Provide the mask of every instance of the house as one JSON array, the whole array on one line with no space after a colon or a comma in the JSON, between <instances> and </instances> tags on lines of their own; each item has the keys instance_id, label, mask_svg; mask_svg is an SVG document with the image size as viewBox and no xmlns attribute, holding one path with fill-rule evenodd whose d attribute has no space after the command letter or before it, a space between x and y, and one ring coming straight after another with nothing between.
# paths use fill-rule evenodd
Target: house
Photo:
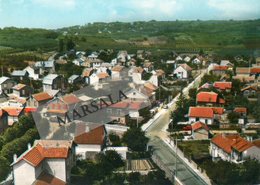
<instances>
[{"instance_id":1,"label":"house","mask_svg":"<svg viewBox=\"0 0 260 185\"><path fill-rule=\"evenodd\" d=\"M9 100L9 96L3 92L0 92L0 103L4 103L8 101Z\"/></svg>"},{"instance_id":2,"label":"house","mask_svg":"<svg viewBox=\"0 0 260 185\"><path fill-rule=\"evenodd\" d=\"M192 60L192 63L195 64L201 64L201 60L196 57L196 58Z\"/></svg>"},{"instance_id":3,"label":"house","mask_svg":"<svg viewBox=\"0 0 260 185\"><path fill-rule=\"evenodd\" d=\"M181 64L174 70L173 74L176 75L177 78L181 79L185 79L189 78L191 74L192 68L186 64Z\"/></svg>"},{"instance_id":4,"label":"house","mask_svg":"<svg viewBox=\"0 0 260 185\"><path fill-rule=\"evenodd\" d=\"M34 80L38 80L39 78L39 71L30 66L28 66L22 70L25 71L28 73L29 78L33 79Z\"/></svg>"},{"instance_id":5,"label":"house","mask_svg":"<svg viewBox=\"0 0 260 185\"><path fill-rule=\"evenodd\" d=\"M229 69L229 67L228 66L224 66L217 65L213 66L212 72L214 75L221 76L225 74Z\"/></svg>"},{"instance_id":6,"label":"house","mask_svg":"<svg viewBox=\"0 0 260 185\"><path fill-rule=\"evenodd\" d=\"M8 129L8 114L2 109L0 109L0 135L7 127Z\"/></svg>"},{"instance_id":7,"label":"house","mask_svg":"<svg viewBox=\"0 0 260 185\"><path fill-rule=\"evenodd\" d=\"M145 62L143 65L143 69L147 72L151 72L154 68L153 63L151 62Z\"/></svg>"},{"instance_id":8,"label":"house","mask_svg":"<svg viewBox=\"0 0 260 185\"><path fill-rule=\"evenodd\" d=\"M73 75L68 78L68 83L71 84L76 84L80 82L81 82L81 77L78 75Z\"/></svg>"},{"instance_id":9,"label":"house","mask_svg":"<svg viewBox=\"0 0 260 185\"><path fill-rule=\"evenodd\" d=\"M132 88L128 91L124 92L124 93L127 97L127 99L123 101L132 101L137 102L135 101L140 102L147 102L149 99L149 97L141 92L134 88Z\"/></svg>"},{"instance_id":10,"label":"house","mask_svg":"<svg viewBox=\"0 0 260 185\"><path fill-rule=\"evenodd\" d=\"M125 65L127 61L131 59L130 55L128 55L127 51L123 50L121 51L119 51L117 55L117 59L120 64L121 62L121 65Z\"/></svg>"},{"instance_id":11,"label":"house","mask_svg":"<svg viewBox=\"0 0 260 185\"><path fill-rule=\"evenodd\" d=\"M112 79L120 79L121 77L120 73L121 73L124 67L122 66L117 66L119 65L115 66L114 66L111 71L112 71L111 75Z\"/></svg>"},{"instance_id":12,"label":"house","mask_svg":"<svg viewBox=\"0 0 260 185\"><path fill-rule=\"evenodd\" d=\"M54 60L51 60L47 61L37 61L34 66L35 69L39 70L39 75L43 75L45 73L54 73L55 71L55 62Z\"/></svg>"},{"instance_id":13,"label":"house","mask_svg":"<svg viewBox=\"0 0 260 185\"><path fill-rule=\"evenodd\" d=\"M63 77L59 75L55 74L50 74L46 76L43 79L43 91L52 90L61 90L65 89L65 82Z\"/></svg>"},{"instance_id":14,"label":"house","mask_svg":"<svg viewBox=\"0 0 260 185\"><path fill-rule=\"evenodd\" d=\"M92 69L96 69L100 67L101 67L102 63L104 63L104 61L99 59L94 59L96 60L91 60L90 63L90 67L94 68Z\"/></svg>"},{"instance_id":15,"label":"house","mask_svg":"<svg viewBox=\"0 0 260 185\"><path fill-rule=\"evenodd\" d=\"M77 124L76 133L74 140L75 143L77 144L76 149L76 155L81 159L93 158L95 155L96 154L102 151L105 145L106 141L106 133L104 125L94 126L93 128L93 124L89 124L83 123L81 124Z\"/></svg>"},{"instance_id":16,"label":"house","mask_svg":"<svg viewBox=\"0 0 260 185\"><path fill-rule=\"evenodd\" d=\"M91 84L90 81L90 76L93 74L94 70L90 68L85 68L83 71L82 75L81 75L83 79L86 84Z\"/></svg>"},{"instance_id":17,"label":"house","mask_svg":"<svg viewBox=\"0 0 260 185\"><path fill-rule=\"evenodd\" d=\"M219 107L220 108L212 107L191 107L190 106L188 115L189 119L189 122L190 124L198 121L202 122L208 125L212 125L214 121L214 119L219 119L219 115L220 116L224 113L224 109Z\"/></svg>"},{"instance_id":18,"label":"house","mask_svg":"<svg viewBox=\"0 0 260 185\"><path fill-rule=\"evenodd\" d=\"M236 75L239 76L237 75L242 76L249 76L250 74L250 68L248 67L237 67L236 70Z\"/></svg>"},{"instance_id":19,"label":"house","mask_svg":"<svg viewBox=\"0 0 260 185\"><path fill-rule=\"evenodd\" d=\"M29 73L27 71L21 70L14 70L11 74L11 76L15 79L19 80L23 80L29 77Z\"/></svg>"},{"instance_id":20,"label":"house","mask_svg":"<svg viewBox=\"0 0 260 185\"><path fill-rule=\"evenodd\" d=\"M214 82L213 87L221 91L225 91L230 92L232 87L232 82Z\"/></svg>"},{"instance_id":21,"label":"house","mask_svg":"<svg viewBox=\"0 0 260 185\"><path fill-rule=\"evenodd\" d=\"M23 84L20 83L20 84L15 85L13 88L13 94L18 97L28 97L32 94L33 90L30 86Z\"/></svg>"},{"instance_id":22,"label":"house","mask_svg":"<svg viewBox=\"0 0 260 185\"><path fill-rule=\"evenodd\" d=\"M225 102L225 100L221 98L220 98L218 94L214 92L199 92L196 97L196 100L197 104L206 105L223 105Z\"/></svg>"},{"instance_id":23,"label":"house","mask_svg":"<svg viewBox=\"0 0 260 185\"><path fill-rule=\"evenodd\" d=\"M136 84L140 84L144 83L142 81L143 77L146 72L145 71L142 67L135 67L135 66L131 68L128 72L128 76L132 77L134 83Z\"/></svg>"},{"instance_id":24,"label":"house","mask_svg":"<svg viewBox=\"0 0 260 185\"><path fill-rule=\"evenodd\" d=\"M177 56L175 60L178 61L182 61L184 59L180 56Z\"/></svg>"},{"instance_id":25,"label":"house","mask_svg":"<svg viewBox=\"0 0 260 185\"><path fill-rule=\"evenodd\" d=\"M157 74L158 78L163 79L165 78L165 72L161 69L157 69L159 70L155 70L156 74Z\"/></svg>"},{"instance_id":26,"label":"house","mask_svg":"<svg viewBox=\"0 0 260 185\"><path fill-rule=\"evenodd\" d=\"M149 101L151 102L155 102L156 100L156 91L158 88L158 86L156 86L152 83L148 81L149 82L145 82L143 86L143 88L141 88L141 92L142 92L149 97Z\"/></svg>"},{"instance_id":27,"label":"house","mask_svg":"<svg viewBox=\"0 0 260 185\"><path fill-rule=\"evenodd\" d=\"M87 81L85 81L88 85L92 85L100 83L99 82L99 78L97 74L95 73L94 73L90 75L90 77L84 79Z\"/></svg>"},{"instance_id":28,"label":"house","mask_svg":"<svg viewBox=\"0 0 260 185\"><path fill-rule=\"evenodd\" d=\"M15 86L16 82L8 77L3 76L1 77L0 78L0 91L6 94L9 94L13 92L13 89L11 89Z\"/></svg>"},{"instance_id":29,"label":"house","mask_svg":"<svg viewBox=\"0 0 260 185\"><path fill-rule=\"evenodd\" d=\"M254 83L255 81L255 77L253 76L241 75L237 75L232 77L234 78L232 79L236 79L242 82L249 83Z\"/></svg>"},{"instance_id":30,"label":"house","mask_svg":"<svg viewBox=\"0 0 260 185\"><path fill-rule=\"evenodd\" d=\"M188 56L187 55L184 59L185 62L190 62L191 60L192 59Z\"/></svg>"},{"instance_id":31,"label":"house","mask_svg":"<svg viewBox=\"0 0 260 185\"><path fill-rule=\"evenodd\" d=\"M74 160L75 150L72 142L63 140L37 140L32 148L28 143L28 149L18 158L14 155L14 160L12 164L14 184L17 185L29 185L33 184L42 185L65 185L69 184L70 180L70 172L75 163Z\"/></svg>"},{"instance_id":32,"label":"house","mask_svg":"<svg viewBox=\"0 0 260 185\"><path fill-rule=\"evenodd\" d=\"M19 118L23 115L23 112L24 108L22 107L2 107L2 111L3 109L7 114L7 120L8 126L12 126L15 122L17 122Z\"/></svg>"},{"instance_id":33,"label":"house","mask_svg":"<svg viewBox=\"0 0 260 185\"><path fill-rule=\"evenodd\" d=\"M234 65L233 63L232 63L228 60L221 60L220 65L221 66L227 66L232 69Z\"/></svg>"},{"instance_id":34,"label":"house","mask_svg":"<svg viewBox=\"0 0 260 185\"><path fill-rule=\"evenodd\" d=\"M28 102L28 106L31 107L38 107L43 105L49 101L54 97L52 96L46 92L42 92L40 93L39 93L31 95L31 96Z\"/></svg>"},{"instance_id":35,"label":"house","mask_svg":"<svg viewBox=\"0 0 260 185\"><path fill-rule=\"evenodd\" d=\"M98 73L97 75L99 79L99 83L100 82L104 81L110 77L108 73L104 72L100 72L102 73Z\"/></svg>"},{"instance_id":36,"label":"house","mask_svg":"<svg viewBox=\"0 0 260 185\"><path fill-rule=\"evenodd\" d=\"M209 127L204 123L199 121L197 122L196 122L192 124L191 123L192 132L192 136L194 140L204 140L209 139Z\"/></svg>"},{"instance_id":37,"label":"house","mask_svg":"<svg viewBox=\"0 0 260 185\"><path fill-rule=\"evenodd\" d=\"M247 114L247 108L243 107L236 107L233 111L237 113L241 116L245 117Z\"/></svg>"},{"instance_id":38,"label":"house","mask_svg":"<svg viewBox=\"0 0 260 185\"><path fill-rule=\"evenodd\" d=\"M72 63L78 66L82 66L85 62L85 60L81 58L78 58L74 60L73 59Z\"/></svg>"},{"instance_id":39,"label":"house","mask_svg":"<svg viewBox=\"0 0 260 185\"><path fill-rule=\"evenodd\" d=\"M248 86L242 89L241 90L241 91L245 97L251 97L256 95L258 91L258 88L255 86Z\"/></svg>"},{"instance_id":40,"label":"house","mask_svg":"<svg viewBox=\"0 0 260 185\"><path fill-rule=\"evenodd\" d=\"M99 54L96 52L92 52L91 54L86 57L91 60L96 60L98 58Z\"/></svg>"},{"instance_id":41,"label":"house","mask_svg":"<svg viewBox=\"0 0 260 185\"><path fill-rule=\"evenodd\" d=\"M121 102L116 103L109 106L109 108L107 108L107 113L111 119L112 121L116 121L118 124L125 125L127 124L127 121L126 116L129 112L128 106L129 106L128 102L121 101Z\"/></svg>"},{"instance_id":42,"label":"house","mask_svg":"<svg viewBox=\"0 0 260 185\"><path fill-rule=\"evenodd\" d=\"M236 134L219 134L217 135L211 139L210 148L210 156L211 154L213 160L222 159L222 160L236 163L240 163L247 159L255 159L260 160L260 149L251 142L246 140L240 136Z\"/></svg>"}]
</instances>

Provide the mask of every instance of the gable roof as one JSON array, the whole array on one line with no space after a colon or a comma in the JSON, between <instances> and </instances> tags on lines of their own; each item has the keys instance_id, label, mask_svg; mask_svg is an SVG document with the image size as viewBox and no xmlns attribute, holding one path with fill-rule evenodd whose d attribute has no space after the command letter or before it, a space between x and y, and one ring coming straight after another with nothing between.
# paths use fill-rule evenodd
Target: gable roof
<instances>
[{"instance_id":1,"label":"gable roof","mask_svg":"<svg viewBox=\"0 0 260 185\"><path fill-rule=\"evenodd\" d=\"M215 82L213 85L214 87L218 89L223 90L231 89L232 87L232 82Z\"/></svg>"},{"instance_id":2,"label":"gable roof","mask_svg":"<svg viewBox=\"0 0 260 185\"><path fill-rule=\"evenodd\" d=\"M52 84L54 79L55 79L60 75L54 74L49 74L43 78L43 84L53 85Z\"/></svg>"},{"instance_id":3,"label":"gable roof","mask_svg":"<svg viewBox=\"0 0 260 185\"><path fill-rule=\"evenodd\" d=\"M227 71L229 67L228 66L224 66L216 65L213 67L213 71Z\"/></svg>"},{"instance_id":4,"label":"gable roof","mask_svg":"<svg viewBox=\"0 0 260 185\"><path fill-rule=\"evenodd\" d=\"M81 76L78 75L73 75L69 77L68 80L74 81L75 80L79 77Z\"/></svg>"},{"instance_id":5,"label":"gable roof","mask_svg":"<svg viewBox=\"0 0 260 185\"><path fill-rule=\"evenodd\" d=\"M76 95L72 94L69 94L64 96L63 95L62 99L65 103L70 105L71 104L75 104L80 102L81 101Z\"/></svg>"},{"instance_id":6,"label":"gable roof","mask_svg":"<svg viewBox=\"0 0 260 185\"><path fill-rule=\"evenodd\" d=\"M20 156L18 160L12 164L12 165L22 160L24 160L30 164L35 167L39 165L45 158L67 158L69 154L69 151L72 145L72 143L71 141L59 140L40 140L35 146L26 152L21 156Z\"/></svg>"},{"instance_id":7,"label":"gable roof","mask_svg":"<svg viewBox=\"0 0 260 185\"><path fill-rule=\"evenodd\" d=\"M189 117L205 118L212 118L214 117L214 113L212 109L213 108L207 107L190 107L189 110Z\"/></svg>"},{"instance_id":8,"label":"gable roof","mask_svg":"<svg viewBox=\"0 0 260 185\"><path fill-rule=\"evenodd\" d=\"M89 77L91 74L93 70L94 69L85 69L83 72L82 76L85 77Z\"/></svg>"},{"instance_id":9,"label":"gable roof","mask_svg":"<svg viewBox=\"0 0 260 185\"><path fill-rule=\"evenodd\" d=\"M212 103L217 103L218 98L218 94L214 92L201 92L197 94L197 99L196 97L197 102Z\"/></svg>"},{"instance_id":10,"label":"gable roof","mask_svg":"<svg viewBox=\"0 0 260 185\"><path fill-rule=\"evenodd\" d=\"M121 72L122 71L124 67L122 66L116 65L118 66L113 67L112 70L112 71Z\"/></svg>"},{"instance_id":11,"label":"gable roof","mask_svg":"<svg viewBox=\"0 0 260 185\"><path fill-rule=\"evenodd\" d=\"M187 71L192 71L192 68L185 63L183 64L178 65L180 66Z\"/></svg>"},{"instance_id":12,"label":"gable roof","mask_svg":"<svg viewBox=\"0 0 260 185\"><path fill-rule=\"evenodd\" d=\"M233 134L228 135L224 134L219 134L212 138L211 142L218 146L218 147L222 149L227 153L231 153L232 149L234 149L239 152L242 152L255 145L248 141L236 134L237 135L231 135Z\"/></svg>"},{"instance_id":13,"label":"gable roof","mask_svg":"<svg viewBox=\"0 0 260 185\"><path fill-rule=\"evenodd\" d=\"M18 117L22 112L24 108L16 107L4 107L2 108L6 113L7 111L7 113L9 116Z\"/></svg>"},{"instance_id":14,"label":"gable roof","mask_svg":"<svg viewBox=\"0 0 260 185\"><path fill-rule=\"evenodd\" d=\"M47 92L40 92L42 93L33 94L32 96L35 100L39 102L42 101L50 100L54 97L50 96Z\"/></svg>"},{"instance_id":15,"label":"gable roof","mask_svg":"<svg viewBox=\"0 0 260 185\"><path fill-rule=\"evenodd\" d=\"M133 72L136 73L143 73L144 71L145 70L141 67L134 67Z\"/></svg>"},{"instance_id":16,"label":"gable roof","mask_svg":"<svg viewBox=\"0 0 260 185\"><path fill-rule=\"evenodd\" d=\"M74 142L77 144L93 144L102 145L104 143L105 135L105 129L104 125L99 126L91 130L87 130L89 129L89 126L85 124L81 125L77 125L80 126L76 129L80 130L76 132L80 133L78 132L82 130L86 131L78 135L74 138Z\"/></svg>"},{"instance_id":17,"label":"gable roof","mask_svg":"<svg viewBox=\"0 0 260 185\"><path fill-rule=\"evenodd\" d=\"M27 72L28 71L20 70L14 70L11 75L14 76L25 76Z\"/></svg>"},{"instance_id":18,"label":"gable roof","mask_svg":"<svg viewBox=\"0 0 260 185\"><path fill-rule=\"evenodd\" d=\"M209 129L207 125L206 124L199 121L194 123L191 125L193 131L199 130L200 129L204 129L208 131L209 131Z\"/></svg>"},{"instance_id":19,"label":"gable roof","mask_svg":"<svg viewBox=\"0 0 260 185\"><path fill-rule=\"evenodd\" d=\"M98 73L97 75L99 79L104 79L110 76L108 75L110 74L108 74L104 72L100 72L102 73Z\"/></svg>"},{"instance_id":20,"label":"gable roof","mask_svg":"<svg viewBox=\"0 0 260 185\"><path fill-rule=\"evenodd\" d=\"M163 76L165 73L162 69L158 69L157 71L156 69L156 74L159 78L159 76Z\"/></svg>"},{"instance_id":21,"label":"gable roof","mask_svg":"<svg viewBox=\"0 0 260 185\"><path fill-rule=\"evenodd\" d=\"M4 83L6 80L11 79L8 77L3 76L1 77L0 78L0 84Z\"/></svg>"},{"instance_id":22,"label":"gable roof","mask_svg":"<svg viewBox=\"0 0 260 185\"><path fill-rule=\"evenodd\" d=\"M255 68L251 68L250 73L253 74L259 74L260 72L260 67L253 67Z\"/></svg>"},{"instance_id":23,"label":"gable roof","mask_svg":"<svg viewBox=\"0 0 260 185\"><path fill-rule=\"evenodd\" d=\"M236 70L236 74L250 74L250 68L248 67L237 67Z\"/></svg>"},{"instance_id":24,"label":"gable roof","mask_svg":"<svg viewBox=\"0 0 260 185\"><path fill-rule=\"evenodd\" d=\"M234 110L234 112L241 113L247 113L247 108L243 107L236 107Z\"/></svg>"},{"instance_id":25,"label":"gable roof","mask_svg":"<svg viewBox=\"0 0 260 185\"><path fill-rule=\"evenodd\" d=\"M242 92L246 90L250 90L248 89L253 90L257 91L257 87L255 86L248 86L240 90L242 91Z\"/></svg>"}]
</instances>

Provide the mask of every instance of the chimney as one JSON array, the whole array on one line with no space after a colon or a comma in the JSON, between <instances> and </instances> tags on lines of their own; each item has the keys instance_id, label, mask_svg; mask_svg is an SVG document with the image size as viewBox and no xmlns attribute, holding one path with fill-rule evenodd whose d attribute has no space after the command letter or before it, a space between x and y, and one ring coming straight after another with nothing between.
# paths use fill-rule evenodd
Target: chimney
<instances>
[{"instance_id":1,"label":"chimney","mask_svg":"<svg viewBox=\"0 0 260 185\"><path fill-rule=\"evenodd\" d=\"M17 160L17 155L15 153L13 156L13 162L16 162Z\"/></svg>"},{"instance_id":2,"label":"chimney","mask_svg":"<svg viewBox=\"0 0 260 185\"><path fill-rule=\"evenodd\" d=\"M31 144L29 143L27 145L29 151L31 148Z\"/></svg>"},{"instance_id":3,"label":"chimney","mask_svg":"<svg viewBox=\"0 0 260 185\"><path fill-rule=\"evenodd\" d=\"M86 126L85 128L85 132L89 132L90 130L89 126Z\"/></svg>"}]
</instances>

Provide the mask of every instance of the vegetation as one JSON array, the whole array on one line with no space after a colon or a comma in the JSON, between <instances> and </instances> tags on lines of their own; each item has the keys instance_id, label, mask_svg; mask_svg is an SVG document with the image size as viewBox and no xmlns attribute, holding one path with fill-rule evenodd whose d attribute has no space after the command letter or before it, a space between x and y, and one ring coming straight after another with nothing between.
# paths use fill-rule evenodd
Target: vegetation
<instances>
[{"instance_id":1,"label":"vegetation","mask_svg":"<svg viewBox=\"0 0 260 185\"><path fill-rule=\"evenodd\" d=\"M213 162L210 160L206 160L202 163L201 167L206 170L206 172L209 177L214 183L222 185L227 185L234 184L238 185L251 184L259 184L260 182L260 166L259 162L252 160L246 161L242 164L236 164L224 161Z\"/></svg>"},{"instance_id":2,"label":"vegetation","mask_svg":"<svg viewBox=\"0 0 260 185\"><path fill-rule=\"evenodd\" d=\"M137 128L133 127L133 128L128 129L126 133L123 136L122 140L132 151L139 152L144 152L146 151L146 147L148 142L148 138L146 137L144 132L139 128Z\"/></svg>"},{"instance_id":3,"label":"vegetation","mask_svg":"<svg viewBox=\"0 0 260 185\"><path fill-rule=\"evenodd\" d=\"M0 181L4 180L10 172L11 171L11 167L10 165L13 161L13 155L15 154L18 156L22 154L26 149L27 151L27 144L30 143L32 144L34 140L39 138L39 136L33 120L32 116L22 116L19 120L18 122L14 123L13 127L8 128L0 137Z\"/></svg>"}]
</instances>

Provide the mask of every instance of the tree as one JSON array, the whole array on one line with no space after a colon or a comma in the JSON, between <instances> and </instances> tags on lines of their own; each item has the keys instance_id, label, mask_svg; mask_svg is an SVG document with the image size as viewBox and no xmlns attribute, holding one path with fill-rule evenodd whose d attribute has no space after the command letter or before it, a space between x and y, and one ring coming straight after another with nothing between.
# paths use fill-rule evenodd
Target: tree
<instances>
[{"instance_id":1,"label":"tree","mask_svg":"<svg viewBox=\"0 0 260 185\"><path fill-rule=\"evenodd\" d=\"M2 156L0 156L0 182L4 180L5 180L5 179L10 172L11 170L9 161L4 157Z\"/></svg>"},{"instance_id":2,"label":"tree","mask_svg":"<svg viewBox=\"0 0 260 185\"><path fill-rule=\"evenodd\" d=\"M66 47L67 51L69 51L75 48L75 44L72 40L71 38L67 40Z\"/></svg>"},{"instance_id":3,"label":"tree","mask_svg":"<svg viewBox=\"0 0 260 185\"><path fill-rule=\"evenodd\" d=\"M110 134L109 135L109 139L112 143L112 146L121 146L121 141L119 136L113 133L112 133Z\"/></svg>"},{"instance_id":4,"label":"tree","mask_svg":"<svg viewBox=\"0 0 260 185\"><path fill-rule=\"evenodd\" d=\"M230 123L235 124L239 123L238 122L239 117L240 117L239 113L234 112L230 112L227 117Z\"/></svg>"},{"instance_id":5,"label":"tree","mask_svg":"<svg viewBox=\"0 0 260 185\"><path fill-rule=\"evenodd\" d=\"M114 170L115 169L116 169L120 167L124 166L124 163L120 154L119 155L116 151L112 150L109 150L105 152L105 159L110 163Z\"/></svg>"},{"instance_id":6,"label":"tree","mask_svg":"<svg viewBox=\"0 0 260 185\"><path fill-rule=\"evenodd\" d=\"M126 133L124 134L122 139L124 143L126 143L129 148L134 151L138 152L142 152L146 151L146 147L149 139L146 137L144 132L139 128L137 128L133 127L133 128L128 129Z\"/></svg>"},{"instance_id":7,"label":"tree","mask_svg":"<svg viewBox=\"0 0 260 185\"><path fill-rule=\"evenodd\" d=\"M64 50L64 40L63 39L59 39L59 43L58 50L61 54Z\"/></svg>"}]
</instances>

